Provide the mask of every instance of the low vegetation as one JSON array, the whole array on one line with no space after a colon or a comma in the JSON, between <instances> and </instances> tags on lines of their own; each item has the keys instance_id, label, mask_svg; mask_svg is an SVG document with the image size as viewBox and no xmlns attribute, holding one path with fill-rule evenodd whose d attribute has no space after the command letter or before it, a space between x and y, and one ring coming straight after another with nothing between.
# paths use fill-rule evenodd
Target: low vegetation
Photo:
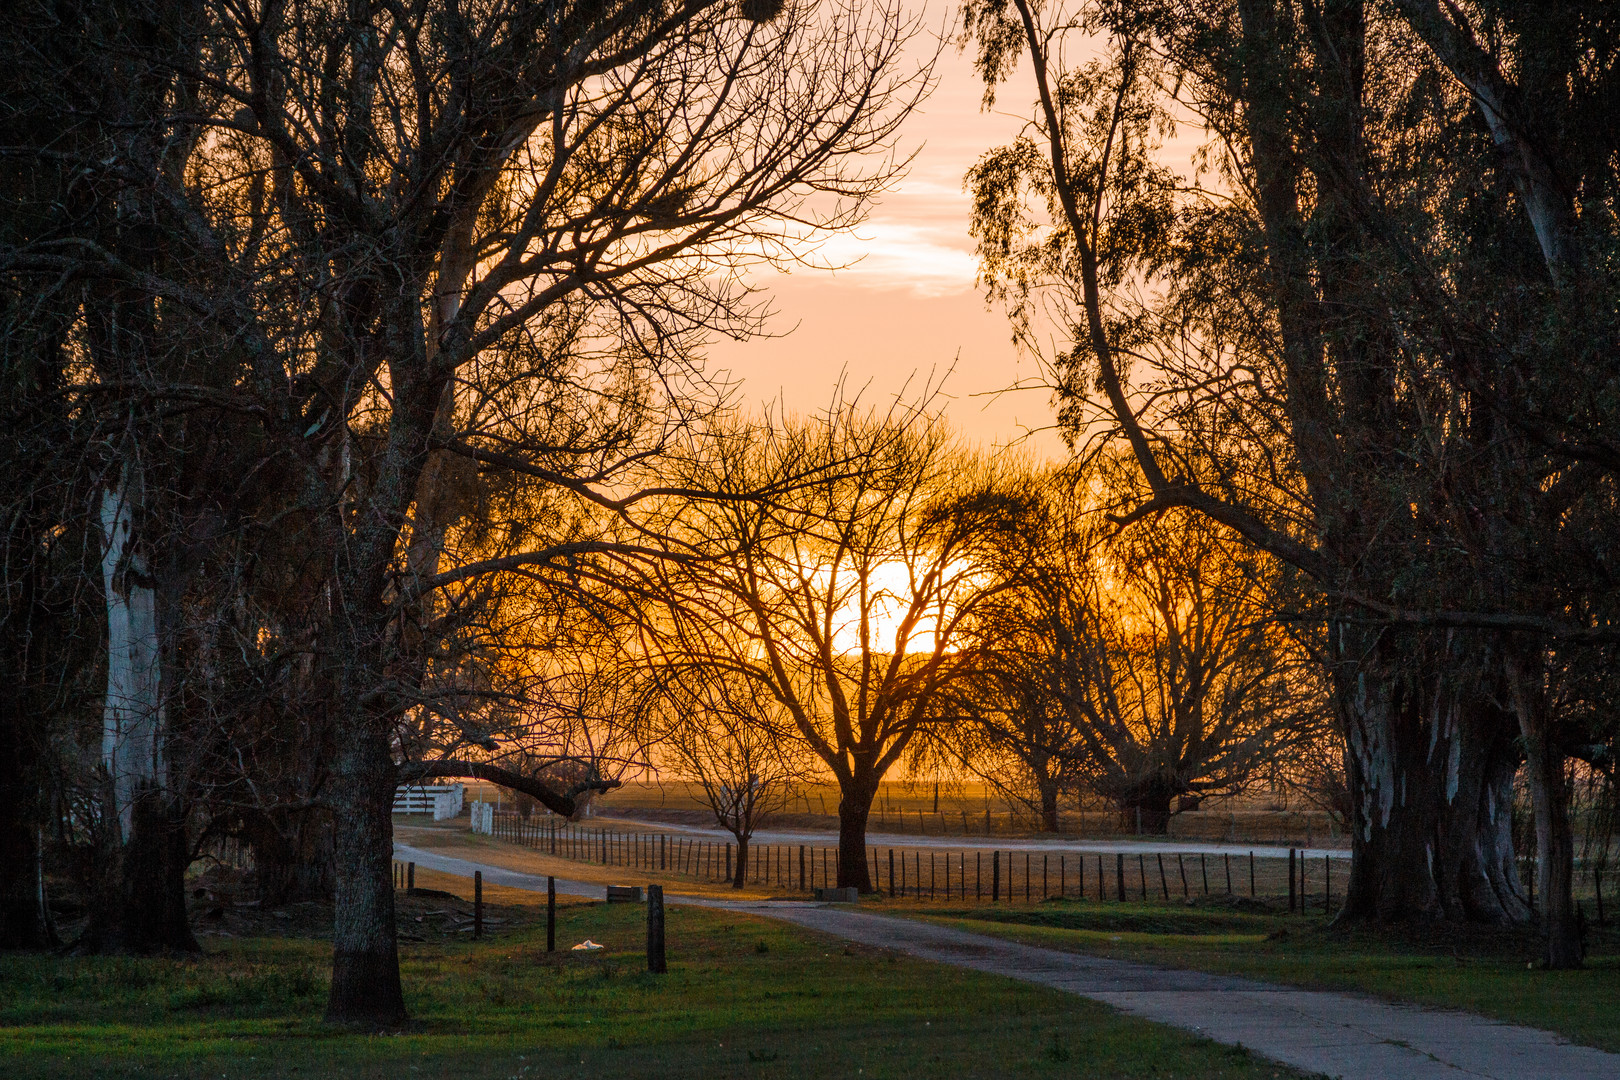
<instances>
[{"instance_id":1,"label":"low vegetation","mask_svg":"<svg viewBox=\"0 0 1620 1080\"><path fill-rule=\"evenodd\" d=\"M644 972L642 908L570 901L560 907L559 953L547 954L539 907L502 904L493 909L508 922L481 943L452 932L404 942L402 962L414 1022L396 1034L376 1035L325 1025L317 1019L327 991L324 942L301 936L214 939L198 959L8 956L0 958L0 1073L10 1077L432 1077L483 1078L573 1075L687 1077L1190 1077L1244 1080L1296 1075L1246 1052L1118 1015L1101 1005L1008 980L913 962L884 951L840 944L765 920L688 908L669 910L670 974L656 977ZM606 946L600 952L572 952L569 946L588 938ZM421 901L453 909L466 905L431 895Z\"/></svg>"}]
</instances>

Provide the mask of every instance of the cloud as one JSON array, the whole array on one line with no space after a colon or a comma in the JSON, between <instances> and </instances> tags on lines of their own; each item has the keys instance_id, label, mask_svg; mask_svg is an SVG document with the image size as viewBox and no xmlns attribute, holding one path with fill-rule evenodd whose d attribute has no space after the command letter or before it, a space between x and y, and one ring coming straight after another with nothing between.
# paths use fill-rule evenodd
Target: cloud
<instances>
[{"instance_id":1,"label":"cloud","mask_svg":"<svg viewBox=\"0 0 1620 1080\"><path fill-rule=\"evenodd\" d=\"M865 224L854 233L831 236L820 245L815 261L841 268L831 273L837 283L879 290L906 290L923 297L942 297L972 290L978 269L976 259L967 248L967 237L952 229L909 223L881 217Z\"/></svg>"}]
</instances>

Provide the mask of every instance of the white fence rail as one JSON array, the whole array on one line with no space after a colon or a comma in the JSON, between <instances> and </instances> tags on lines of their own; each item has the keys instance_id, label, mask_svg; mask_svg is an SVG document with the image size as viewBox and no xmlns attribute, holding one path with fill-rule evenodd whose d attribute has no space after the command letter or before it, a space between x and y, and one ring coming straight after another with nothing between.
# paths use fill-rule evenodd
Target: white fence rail
<instances>
[{"instance_id":1,"label":"white fence rail","mask_svg":"<svg viewBox=\"0 0 1620 1080\"><path fill-rule=\"evenodd\" d=\"M393 806L394 814L432 814L435 821L450 819L459 815L464 805L465 793L464 785L458 783L449 785L403 785L396 790Z\"/></svg>"}]
</instances>

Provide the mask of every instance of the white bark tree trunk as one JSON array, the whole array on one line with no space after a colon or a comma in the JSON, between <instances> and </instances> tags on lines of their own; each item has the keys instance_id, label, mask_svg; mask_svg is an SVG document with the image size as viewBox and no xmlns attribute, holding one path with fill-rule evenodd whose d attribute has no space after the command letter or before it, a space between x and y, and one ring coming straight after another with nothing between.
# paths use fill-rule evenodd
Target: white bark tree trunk
<instances>
[{"instance_id":1,"label":"white bark tree trunk","mask_svg":"<svg viewBox=\"0 0 1620 1080\"><path fill-rule=\"evenodd\" d=\"M126 461L116 484L104 490L99 511L104 543L102 561L108 624L107 684L103 716L102 761L109 775L119 841L126 844L132 838L134 803L144 791L164 786L165 769L163 741L164 714L156 596L147 567L134 542L134 508L143 494L139 463Z\"/></svg>"}]
</instances>

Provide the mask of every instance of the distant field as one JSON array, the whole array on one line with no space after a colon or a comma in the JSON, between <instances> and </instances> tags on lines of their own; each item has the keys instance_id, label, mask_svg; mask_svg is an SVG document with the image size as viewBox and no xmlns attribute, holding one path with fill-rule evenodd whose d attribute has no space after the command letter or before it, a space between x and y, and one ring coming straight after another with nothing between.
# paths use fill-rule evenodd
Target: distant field
<instances>
[{"instance_id":1,"label":"distant field","mask_svg":"<svg viewBox=\"0 0 1620 1080\"><path fill-rule=\"evenodd\" d=\"M1026 808L1013 806L982 783L941 784L936 812L933 785L898 782L883 784L869 823L873 831L908 834L990 836L1027 835L1038 831L1037 820ZM1201 810L1172 816L1168 836L1173 839L1309 846L1348 845L1327 812L1304 808L1269 810L1264 799L1207 801ZM709 816L698 785L675 781L656 782L634 781L597 799L591 809L593 816L625 815L692 824L705 823ZM797 788L788 807L773 820L781 827L835 829L839 793L832 783ZM1121 822L1117 811L1101 806L1077 810L1067 803L1060 815L1060 833L1072 836L1136 836L1132 821ZM512 797L491 785L469 784L468 797L514 806Z\"/></svg>"}]
</instances>

